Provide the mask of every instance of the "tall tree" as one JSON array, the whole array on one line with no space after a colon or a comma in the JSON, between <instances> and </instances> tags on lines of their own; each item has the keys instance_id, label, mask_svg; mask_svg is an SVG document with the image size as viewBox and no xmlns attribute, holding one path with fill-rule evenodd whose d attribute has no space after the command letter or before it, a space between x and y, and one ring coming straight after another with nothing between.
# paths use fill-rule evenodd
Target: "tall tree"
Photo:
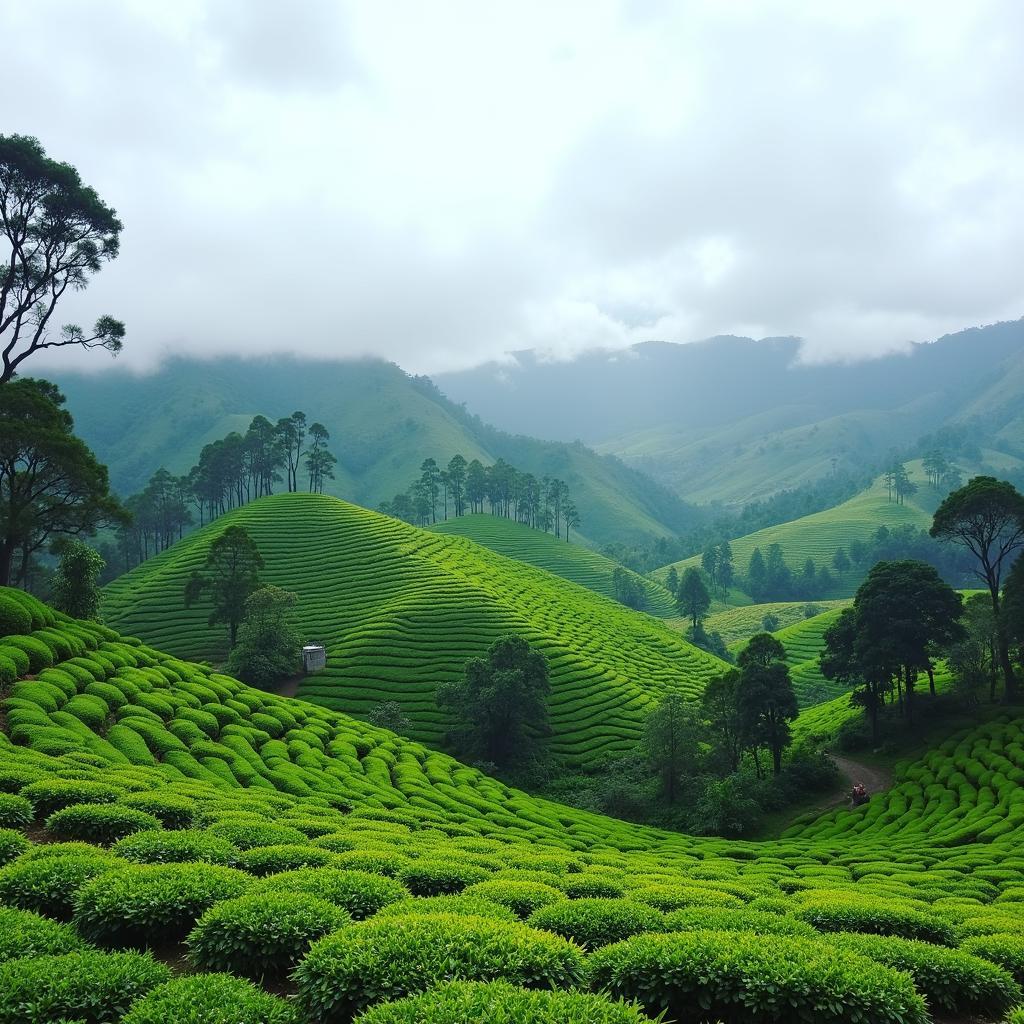
<instances>
[{"instance_id":1,"label":"tall tree","mask_svg":"<svg viewBox=\"0 0 1024 1024\"><path fill-rule=\"evenodd\" d=\"M677 591L677 605L681 613L690 619L692 628L696 631L707 614L711 605L711 597L701 572L693 567L688 567L685 571L679 583Z\"/></svg>"},{"instance_id":2,"label":"tall tree","mask_svg":"<svg viewBox=\"0 0 1024 1024\"><path fill-rule=\"evenodd\" d=\"M673 597L675 597L678 589L679 581L678 573L675 566L671 566L666 576L665 586Z\"/></svg>"},{"instance_id":3,"label":"tall tree","mask_svg":"<svg viewBox=\"0 0 1024 1024\"><path fill-rule=\"evenodd\" d=\"M435 459L427 457L420 466L421 472L420 484L424 495L428 503L429 513L428 523L436 523L436 513L437 503L440 492L440 472Z\"/></svg>"},{"instance_id":4,"label":"tall tree","mask_svg":"<svg viewBox=\"0 0 1024 1024\"><path fill-rule=\"evenodd\" d=\"M762 599L766 591L767 585L767 572L764 557L759 547L755 547L750 557L747 572L747 588L750 594L756 601Z\"/></svg>"},{"instance_id":5,"label":"tall tree","mask_svg":"<svg viewBox=\"0 0 1024 1024\"><path fill-rule=\"evenodd\" d=\"M98 580L106 563L97 551L77 539L72 539L61 546L59 563L52 582L53 606L75 619L99 619L100 590Z\"/></svg>"},{"instance_id":6,"label":"tall tree","mask_svg":"<svg viewBox=\"0 0 1024 1024\"><path fill-rule=\"evenodd\" d=\"M575 529L579 527L581 521L579 512L575 504L572 500L568 500L563 510L563 515L566 534L565 539L568 544L570 537L570 529Z\"/></svg>"},{"instance_id":7,"label":"tall tree","mask_svg":"<svg viewBox=\"0 0 1024 1024\"><path fill-rule=\"evenodd\" d=\"M301 638L288 619L289 613L298 601L297 594L268 585L256 588L247 598L244 607L244 618L240 626L237 643L233 645L227 664L228 671L246 683L267 689L283 679L296 674L299 670Z\"/></svg>"},{"instance_id":8,"label":"tall tree","mask_svg":"<svg viewBox=\"0 0 1024 1024\"><path fill-rule=\"evenodd\" d=\"M674 691L664 695L655 709L644 720L644 747L651 766L661 778L662 793L669 805L676 802L682 777L686 774L694 774L699 760L700 723L694 705Z\"/></svg>"},{"instance_id":9,"label":"tall tree","mask_svg":"<svg viewBox=\"0 0 1024 1024\"><path fill-rule=\"evenodd\" d=\"M737 770L742 756L744 740L739 700L741 675L737 669L730 669L725 673L710 680L703 692L701 700L702 710L708 725L709 731L715 740L715 746L722 755L729 773Z\"/></svg>"},{"instance_id":10,"label":"tall tree","mask_svg":"<svg viewBox=\"0 0 1024 1024\"><path fill-rule=\"evenodd\" d=\"M454 506L455 515L458 517L463 515L465 511L464 505L467 470L467 462L461 454L456 454L450 460L447 467L449 485Z\"/></svg>"},{"instance_id":11,"label":"tall tree","mask_svg":"<svg viewBox=\"0 0 1024 1024\"><path fill-rule=\"evenodd\" d=\"M936 511L930 531L932 537L960 544L967 548L978 562L976 572L988 589L997 629L998 658L1004 680L1004 698L1007 703L1015 703L1019 698L1017 680L1009 653L1009 641L1000 606L1000 593L1002 578L1012 564L1014 555L1024 544L1024 497L1010 483L987 476L978 476L947 496Z\"/></svg>"},{"instance_id":12,"label":"tall tree","mask_svg":"<svg viewBox=\"0 0 1024 1024\"><path fill-rule=\"evenodd\" d=\"M63 407L64 397L54 385L30 378L20 378L0 386L0 585L9 585L13 578L23 582L33 555L56 538L92 535L99 527L126 522L127 512L109 493L107 470L80 439L73 435L73 419ZM20 566L15 570L15 558L20 555Z\"/></svg>"},{"instance_id":13,"label":"tall tree","mask_svg":"<svg viewBox=\"0 0 1024 1024\"><path fill-rule=\"evenodd\" d=\"M11 380L25 359L42 350L62 347L103 348L115 355L121 350L125 331L124 324L110 316L101 316L89 332L74 324L64 325L56 337L50 334L52 315L65 292L86 289L90 277L118 255L122 223L92 188L84 186L75 167L50 159L35 138L15 134L0 136L0 224L8 253L0 262L0 385Z\"/></svg>"},{"instance_id":14,"label":"tall tree","mask_svg":"<svg viewBox=\"0 0 1024 1024\"><path fill-rule=\"evenodd\" d=\"M298 488L298 471L302 457L305 453L303 446L305 441L306 433L306 414L300 411L292 412L290 417L278 419L275 429L280 443L284 451L287 473L287 488L289 492L296 492Z\"/></svg>"},{"instance_id":15,"label":"tall tree","mask_svg":"<svg viewBox=\"0 0 1024 1024\"><path fill-rule=\"evenodd\" d=\"M783 750L792 742L790 723L798 714L798 706L788 668L784 662L785 648L772 634L763 633L754 636L737 658L740 673L739 694L740 721L744 735L753 746L761 744L767 745L772 755L774 775L781 774Z\"/></svg>"},{"instance_id":16,"label":"tall tree","mask_svg":"<svg viewBox=\"0 0 1024 1024\"><path fill-rule=\"evenodd\" d=\"M490 761L502 769L512 768L527 761L536 754L542 741L549 733L547 700L550 690L547 661L541 653L531 648L523 637L507 636L494 641L484 658L473 658L466 663L463 680L440 685L437 691L437 706L453 715L456 724L448 737L462 756Z\"/></svg>"},{"instance_id":17,"label":"tall tree","mask_svg":"<svg viewBox=\"0 0 1024 1024\"><path fill-rule=\"evenodd\" d=\"M839 618L824 631L824 648L818 660L824 677L854 689L853 701L863 707L870 723L873 743L878 742L878 717L886 690L891 683L892 669L888 662L875 656L878 652L858 648L857 612L852 607L841 610Z\"/></svg>"},{"instance_id":18,"label":"tall tree","mask_svg":"<svg viewBox=\"0 0 1024 1024\"><path fill-rule=\"evenodd\" d=\"M323 493L325 479L334 479L333 467L337 464L337 459L326 447L331 435L322 424L315 422L309 427L309 435L311 443L306 456L305 463L309 480L309 492L314 493Z\"/></svg>"},{"instance_id":19,"label":"tall tree","mask_svg":"<svg viewBox=\"0 0 1024 1024\"><path fill-rule=\"evenodd\" d=\"M247 599L260 585L259 572L264 566L263 560L252 538L242 526L231 525L211 543L202 572L193 572L185 586L185 604L188 608L208 592L213 605L208 621L210 626L222 624L228 626L230 650L236 646L239 627L245 616Z\"/></svg>"}]
</instances>

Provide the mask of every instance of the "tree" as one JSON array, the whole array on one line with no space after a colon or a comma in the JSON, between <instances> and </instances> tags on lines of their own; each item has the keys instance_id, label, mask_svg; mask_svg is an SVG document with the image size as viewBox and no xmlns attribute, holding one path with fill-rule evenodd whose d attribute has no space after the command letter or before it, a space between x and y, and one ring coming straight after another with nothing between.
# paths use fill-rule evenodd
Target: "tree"
<instances>
[{"instance_id":1,"label":"tree","mask_svg":"<svg viewBox=\"0 0 1024 1024\"><path fill-rule=\"evenodd\" d=\"M306 414L300 411L295 411L290 417L279 419L275 428L285 453L287 472L287 487L289 492L296 492L298 488L298 480L297 476L301 458L304 453L303 445L306 437Z\"/></svg>"},{"instance_id":2,"label":"tree","mask_svg":"<svg viewBox=\"0 0 1024 1024\"><path fill-rule=\"evenodd\" d=\"M761 744L767 745L772 754L774 775L780 775L782 768L782 753L792 740L789 722L796 718L799 709L787 666L784 661L786 649L772 634L762 633L754 636L737 659L740 674L739 691L739 715L743 734L754 749Z\"/></svg>"},{"instance_id":3,"label":"tree","mask_svg":"<svg viewBox=\"0 0 1024 1024\"><path fill-rule=\"evenodd\" d=\"M702 694L701 702L703 714L708 724L709 731L715 740L715 746L722 754L729 772L735 771L739 766L743 749L743 735L739 701L741 675L737 669L731 669L723 674L710 680Z\"/></svg>"},{"instance_id":4,"label":"tree","mask_svg":"<svg viewBox=\"0 0 1024 1024\"><path fill-rule=\"evenodd\" d=\"M972 553L978 564L976 572L988 589L997 629L997 653L1004 680L1004 700L1011 704L1018 700L1017 681L1009 654L1009 639L1000 606L1000 588L1003 575L1011 566L1014 554L1024 545L1024 497L1010 483L987 476L979 476L947 496L936 511L930 531L931 537L963 545Z\"/></svg>"},{"instance_id":5,"label":"tree","mask_svg":"<svg viewBox=\"0 0 1024 1024\"><path fill-rule=\"evenodd\" d=\"M376 727L386 729L396 733L407 735L411 730L412 726L410 721L398 703L393 701L388 701L374 706L367 717L368 722Z\"/></svg>"},{"instance_id":6,"label":"tree","mask_svg":"<svg viewBox=\"0 0 1024 1024\"><path fill-rule=\"evenodd\" d=\"M103 348L115 355L122 349L125 325L109 316L100 316L90 333L75 324L64 325L56 338L49 333L54 310L65 292L86 289L91 276L118 255L122 223L91 187L84 186L75 167L48 158L39 141L33 138L14 134L0 137L0 224L9 254L0 261L0 349L2 353L0 384L9 382L25 359L42 350L62 347Z\"/></svg>"},{"instance_id":7,"label":"tree","mask_svg":"<svg viewBox=\"0 0 1024 1024\"><path fill-rule=\"evenodd\" d=\"M575 529L579 527L581 521L579 513L574 502L567 500L563 512L566 534L565 538L567 543L569 542L570 528Z\"/></svg>"},{"instance_id":8,"label":"tree","mask_svg":"<svg viewBox=\"0 0 1024 1024\"><path fill-rule=\"evenodd\" d=\"M464 506L467 471L467 462L461 454L456 454L450 460L447 467L449 486L454 506L455 515L458 517L463 515L465 510Z\"/></svg>"},{"instance_id":9,"label":"tree","mask_svg":"<svg viewBox=\"0 0 1024 1024\"><path fill-rule=\"evenodd\" d=\"M769 633L773 633L779 629L780 621L777 615L769 612L762 616L761 624L764 632Z\"/></svg>"},{"instance_id":10,"label":"tree","mask_svg":"<svg viewBox=\"0 0 1024 1024\"><path fill-rule=\"evenodd\" d=\"M297 594L267 584L254 590L245 601L245 616L240 628L237 642L230 653L227 664L228 670L244 682L260 687L269 688L282 679L296 674L300 666L299 654L302 641L294 628L288 621L288 614L298 601Z\"/></svg>"},{"instance_id":11,"label":"tree","mask_svg":"<svg viewBox=\"0 0 1024 1024\"><path fill-rule=\"evenodd\" d=\"M869 720L872 732L872 741L878 743L878 716L882 703L885 689L891 682L891 668L884 662L868 657L862 657L863 652L858 650L857 614L854 608L845 608L835 622L824 631L824 649L818 660L823 676L827 679L834 680L854 689L853 700L864 708Z\"/></svg>"},{"instance_id":12,"label":"tree","mask_svg":"<svg viewBox=\"0 0 1024 1024\"><path fill-rule=\"evenodd\" d=\"M706 616L711 606L711 597L700 571L693 567L689 567L685 571L678 587L677 594L677 605L681 613L690 619L692 627L695 631Z\"/></svg>"},{"instance_id":13,"label":"tree","mask_svg":"<svg viewBox=\"0 0 1024 1024\"><path fill-rule=\"evenodd\" d=\"M440 472L436 462L433 458L426 458L421 465L421 472L420 485L424 496L428 504L429 518L429 523L436 523L436 508L440 490Z\"/></svg>"},{"instance_id":14,"label":"tree","mask_svg":"<svg viewBox=\"0 0 1024 1024\"><path fill-rule=\"evenodd\" d=\"M767 584L767 572L763 555L759 547L755 547L750 557L747 572L747 588L750 594L756 601L764 596Z\"/></svg>"},{"instance_id":15,"label":"tree","mask_svg":"<svg viewBox=\"0 0 1024 1024\"><path fill-rule=\"evenodd\" d=\"M549 733L547 701L550 685L546 659L520 636L508 636L497 639L489 648L484 658L474 658L467 661L462 681L443 684L437 690L437 705L455 718L455 725L448 739L464 757L492 762L504 770L523 764L536 754L542 741Z\"/></svg>"},{"instance_id":16,"label":"tree","mask_svg":"<svg viewBox=\"0 0 1024 1024\"><path fill-rule=\"evenodd\" d=\"M229 632L229 649L235 649L239 627L246 615L246 604L250 596L260 585L258 574L265 564L248 532L242 526L232 525L213 541L209 548L203 572L193 572L185 586L185 607L190 607L208 592L213 605L208 621L208 625L226 624Z\"/></svg>"},{"instance_id":17,"label":"tree","mask_svg":"<svg viewBox=\"0 0 1024 1024\"><path fill-rule=\"evenodd\" d=\"M98 580L106 563L97 551L76 538L62 544L59 563L52 582L52 603L57 609L74 618L99 620L100 591Z\"/></svg>"},{"instance_id":18,"label":"tree","mask_svg":"<svg viewBox=\"0 0 1024 1024\"><path fill-rule=\"evenodd\" d=\"M679 579L675 566L671 566L666 576L665 586L673 597L675 597L678 589Z\"/></svg>"},{"instance_id":19,"label":"tree","mask_svg":"<svg viewBox=\"0 0 1024 1024\"><path fill-rule=\"evenodd\" d=\"M728 540L722 540L718 546L717 569L718 582L722 597L727 597L729 590L733 584L735 576L735 571L731 546Z\"/></svg>"},{"instance_id":20,"label":"tree","mask_svg":"<svg viewBox=\"0 0 1024 1024\"><path fill-rule=\"evenodd\" d=\"M644 744L651 767L658 773L661 779L663 795L669 804L674 804L678 793L680 780L685 773L694 774L699 760L700 723L695 713L695 706L677 693L669 692L663 696L658 705L646 718L644 724Z\"/></svg>"},{"instance_id":21,"label":"tree","mask_svg":"<svg viewBox=\"0 0 1024 1024\"><path fill-rule=\"evenodd\" d=\"M837 573L844 574L851 568L851 562L844 548L841 547L836 550L832 561L833 567Z\"/></svg>"},{"instance_id":22,"label":"tree","mask_svg":"<svg viewBox=\"0 0 1024 1024\"><path fill-rule=\"evenodd\" d=\"M64 397L54 385L30 378L20 378L0 386L0 578L0 586L24 580L33 555L56 538L90 536L99 527L127 522L127 512L110 494L107 471L81 439L74 437L72 416L63 408ZM20 554L20 565L15 572L15 556Z\"/></svg>"},{"instance_id":23,"label":"tree","mask_svg":"<svg viewBox=\"0 0 1024 1024\"><path fill-rule=\"evenodd\" d=\"M321 423L313 423L309 429L311 444L307 452L305 463L309 480L309 493L323 493L325 479L334 479L333 467L338 463L336 457L326 448L326 444L330 437L329 433Z\"/></svg>"},{"instance_id":24,"label":"tree","mask_svg":"<svg viewBox=\"0 0 1024 1024\"><path fill-rule=\"evenodd\" d=\"M709 544L705 548L702 554L701 561L701 567L710 583L712 588L716 590L719 588L718 579L719 551L717 544Z\"/></svg>"}]
</instances>

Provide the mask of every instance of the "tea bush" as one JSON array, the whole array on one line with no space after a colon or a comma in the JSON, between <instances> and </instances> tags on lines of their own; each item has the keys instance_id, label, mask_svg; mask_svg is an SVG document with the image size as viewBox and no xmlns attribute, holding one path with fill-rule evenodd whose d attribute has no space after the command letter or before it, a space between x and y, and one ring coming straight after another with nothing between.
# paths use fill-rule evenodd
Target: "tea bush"
<instances>
[{"instance_id":1,"label":"tea bush","mask_svg":"<svg viewBox=\"0 0 1024 1024\"><path fill-rule=\"evenodd\" d=\"M576 900L567 900L539 909L530 916L527 923L532 927L550 931L574 942L586 949L591 950L620 941L636 934L666 930L666 915L654 908L622 899L585 898Z\"/></svg>"},{"instance_id":2,"label":"tea bush","mask_svg":"<svg viewBox=\"0 0 1024 1024\"><path fill-rule=\"evenodd\" d=\"M135 832L161 828L161 822L153 815L140 810L115 804L77 804L66 807L49 816L46 821L46 828L60 839L89 841L104 844L110 844Z\"/></svg>"},{"instance_id":3,"label":"tea bush","mask_svg":"<svg viewBox=\"0 0 1024 1024\"><path fill-rule=\"evenodd\" d=\"M156 987L136 1002L122 1020L122 1024L299 1024L295 1009L285 1000L269 994L247 981L227 974L198 974L174 979Z\"/></svg>"}]
</instances>

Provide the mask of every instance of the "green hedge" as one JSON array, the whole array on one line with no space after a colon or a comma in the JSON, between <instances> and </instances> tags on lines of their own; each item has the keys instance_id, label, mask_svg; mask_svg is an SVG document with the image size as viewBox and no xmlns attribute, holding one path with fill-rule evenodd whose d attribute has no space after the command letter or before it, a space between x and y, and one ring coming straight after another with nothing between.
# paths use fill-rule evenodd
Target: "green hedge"
<instances>
[{"instance_id":1,"label":"green hedge","mask_svg":"<svg viewBox=\"0 0 1024 1024\"><path fill-rule=\"evenodd\" d=\"M195 830L185 830L173 831L159 829L137 832L118 841L112 851L120 857L135 863L151 864L197 862L234 866L240 852L227 840L203 831Z\"/></svg>"},{"instance_id":2,"label":"green hedge","mask_svg":"<svg viewBox=\"0 0 1024 1024\"><path fill-rule=\"evenodd\" d=\"M157 987L135 1003L122 1020L122 1024L299 1024L294 1008L286 1001L261 990L248 981L225 974L200 974L176 978Z\"/></svg>"},{"instance_id":3,"label":"green hedge","mask_svg":"<svg viewBox=\"0 0 1024 1024\"><path fill-rule=\"evenodd\" d=\"M104 844L110 844L133 833L161 828L161 823L155 816L139 810L114 804L78 804L69 806L49 816L46 821L46 828L57 837L66 840L80 840Z\"/></svg>"},{"instance_id":4,"label":"green hedge","mask_svg":"<svg viewBox=\"0 0 1024 1024\"><path fill-rule=\"evenodd\" d=\"M155 942L162 943L182 938L200 916L216 902L242 895L251 884L251 877L232 868L209 864L186 863L163 865L132 865L83 887L76 900L74 921L80 932L91 941L118 946L145 945Z\"/></svg>"},{"instance_id":5,"label":"green hedge","mask_svg":"<svg viewBox=\"0 0 1024 1024\"><path fill-rule=\"evenodd\" d=\"M591 950L620 941L640 933L666 930L665 915L654 908L622 899L585 898L576 900L566 900L540 909L531 915L527 922L530 926L552 932L575 942L586 949Z\"/></svg>"},{"instance_id":6,"label":"green hedge","mask_svg":"<svg viewBox=\"0 0 1024 1024\"><path fill-rule=\"evenodd\" d=\"M530 991L502 982L449 982L432 988L427 993L376 1006L357 1018L356 1024L469 1024L474 1021L489 1024L649 1024L649 1019L634 1005L584 993Z\"/></svg>"},{"instance_id":7,"label":"green hedge","mask_svg":"<svg viewBox=\"0 0 1024 1024\"><path fill-rule=\"evenodd\" d=\"M252 978L277 977L287 973L313 942L351 922L350 916L335 904L301 893L259 893L220 902L205 913L188 936L190 958L198 967L218 971L226 971Z\"/></svg>"},{"instance_id":8,"label":"green hedge","mask_svg":"<svg viewBox=\"0 0 1024 1024\"><path fill-rule=\"evenodd\" d=\"M518 922L520 918L514 911L490 900L461 893L457 894L426 897L410 897L388 905L378 911L377 917L442 914L450 914L491 918L499 921Z\"/></svg>"},{"instance_id":9,"label":"green hedge","mask_svg":"<svg viewBox=\"0 0 1024 1024\"><path fill-rule=\"evenodd\" d=\"M473 865L439 860L425 860L411 863L399 873L398 878L414 895L423 896L441 895L458 893L469 886L487 880L490 874L487 870Z\"/></svg>"},{"instance_id":10,"label":"green hedge","mask_svg":"<svg viewBox=\"0 0 1024 1024\"><path fill-rule=\"evenodd\" d=\"M32 803L27 799L19 795L0 793L0 828L17 828L31 823L34 817L34 811Z\"/></svg>"},{"instance_id":11,"label":"green hedge","mask_svg":"<svg viewBox=\"0 0 1024 1024\"><path fill-rule=\"evenodd\" d=\"M859 956L843 952L822 941L779 936L763 937L749 933L703 931L657 935L640 935L596 951L589 958L591 988L625 998L639 1000L653 1015L666 1011L669 1019L684 1022L724 1019L753 1024L781 1024L796 1020L813 1024L869 1021L873 1024L927 1024L928 1014L909 977Z\"/></svg>"},{"instance_id":12,"label":"green hedge","mask_svg":"<svg viewBox=\"0 0 1024 1024\"><path fill-rule=\"evenodd\" d=\"M525 919L537 910L558 902L564 902L568 899L561 890L541 883L525 881L488 880L467 887L463 892L466 896L472 896L486 899L513 910L520 918Z\"/></svg>"},{"instance_id":13,"label":"green hedge","mask_svg":"<svg viewBox=\"0 0 1024 1024\"><path fill-rule=\"evenodd\" d=\"M355 1013L376 1002L421 992L439 982L449 980L504 980L540 988L566 987L581 983L585 970L582 950L562 938L517 924L449 914L382 918L350 926L316 943L293 974L298 986L298 1000L307 1017L323 1024L346 1021Z\"/></svg>"},{"instance_id":14,"label":"green hedge","mask_svg":"<svg viewBox=\"0 0 1024 1024\"><path fill-rule=\"evenodd\" d=\"M32 783L22 788L19 794L32 802L36 817L44 820L57 811L76 804L97 804L114 803L122 793L118 788L101 783L88 781L64 780L46 780Z\"/></svg>"},{"instance_id":15,"label":"green hedge","mask_svg":"<svg viewBox=\"0 0 1024 1024\"><path fill-rule=\"evenodd\" d=\"M1024 934L1015 934L998 933L994 934L970 937L962 942L960 949L973 955L978 956L998 965L1011 973L1019 984L1024 984Z\"/></svg>"},{"instance_id":16,"label":"green hedge","mask_svg":"<svg viewBox=\"0 0 1024 1024\"><path fill-rule=\"evenodd\" d=\"M291 870L326 866L334 861L335 855L327 851L309 845L290 844L253 848L238 854L237 866L255 876L265 876Z\"/></svg>"},{"instance_id":17,"label":"green hedge","mask_svg":"<svg viewBox=\"0 0 1024 1024\"><path fill-rule=\"evenodd\" d=\"M7 828L0 828L0 866L6 865L27 851L31 845L28 839L18 831Z\"/></svg>"},{"instance_id":18,"label":"green hedge","mask_svg":"<svg viewBox=\"0 0 1024 1024\"><path fill-rule=\"evenodd\" d=\"M1021 1000L1022 992L1010 973L990 962L969 953L919 941L886 936L859 934L840 934L833 940L837 946L866 957L885 966L909 973L918 991L928 1002L930 1007L938 1008L953 1014L971 1014L992 1017L998 1016Z\"/></svg>"},{"instance_id":19,"label":"green hedge","mask_svg":"<svg viewBox=\"0 0 1024 1024\"><path fill-rule=\"evenodd\" d=\"M124 864L94 848L88 852L20 860L0 869L0 900L5 904L59 919L71 918L76 895L81 888L99 876L120 872Z\"/></svg>"},{"instance_id":20,"label":"green hedge","mask_svg":"<svg viewBox=\"0 0 1024 1024\"><path fill-rule=\"evenodd\" d=\"M255 891L271 893L282 892L306 893L328 901L344 909L357 921L370 917L383 907L409 897L409 892L400 883L392 879L362 872L327 868L314 869L300 869L269 876L261 881Z\"/></svg>"},{"instance_id":21,"label":"green hedge","mask_svg":"<svg viewBox=\"0 0 1024 1024\"><path fill-rule=\"evenodd\" d=\"M16 959L0 966L0 1024L51 1024L62 1019L90 1024L108 1024L121 1019L135 1000L170 978L170 971L147 954L85 951L63 955Z\"/></svg>"},{"instance_id":22,"label":"green hedge","mask_svg":"<svg viewBox=\"0 0 1024 1024\"><path fill-rule=\"evenodd\" d=\"M69 925L59 923L29 911L0 907L0 962L22 957L64 954L85 948L85 943Z\"/></svg>"},{"instance_id":23,"label":"green hedge","mask_svg":"<svg viewBox=\"0 0 1024 1024\"><path fill-rule=\"evenodd\" d=\"M945 945L953 945L955 941L955 930L951 925L939 918L903 904L899 900L865 897L855 895L843 896L828 892L812 895L794 910L794 915L822 931L842 931L889 935L905 938L912 938Z\"/></svg>"}]
</instances>

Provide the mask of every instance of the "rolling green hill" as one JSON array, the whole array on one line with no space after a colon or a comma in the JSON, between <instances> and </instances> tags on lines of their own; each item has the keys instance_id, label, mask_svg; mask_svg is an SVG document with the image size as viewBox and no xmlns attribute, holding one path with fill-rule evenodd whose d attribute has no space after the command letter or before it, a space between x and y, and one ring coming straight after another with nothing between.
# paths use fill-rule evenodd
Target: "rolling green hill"
<instances>
[{"instance_id":1,"label":"rolling green hill","mask_svg":"<svg viewBox=\"0 0 1024 1024\"><path fill-rule=\"evenodd\" d=\"M186 577L203 563L209 543L229 525L240 524L250 532L267 564L263 579L299 594L296 618L307 638L327 644L327 670L301 682L299 695L339 710L363 715L383 701L396 700L414 723L414 737L438 743L446 726L434 704L437 684L461 676L466 659L481 654L495 638L510 633L522 634L548 657L552 679L552 753L570 763L585 764L635 743L646 708L669 686L695 695L723 663L688 644L667 625L538 568L508 559L464 538L422 530L324 495L282 494L254 501L190 536L106 587L102 611L108 623L182 657L222 658L225 631L208 627L205 607L182 608Z\"/></svg>"},{"instance_id":2,"label":"rolling green hill","mask_svg":"<svg viewBox=\"0 0 1024 1024\"><path fill-rule=\"evenodd\" d=\"M373 508L408 488L419 477L421 464L428 456L445 465L455 453L490 464L500 458L537 477L552 476L567 481L582 517L581 536L597 543L669 536L690 527L700 515L665 487L614 458L599 455L580 443L548 442L496 430L444 397L426 378L411 377L395 365L379 360L303 361L281 357L264 360L173 360L148 377L110 369L99 375L55 374L76 423L76 431L109 467L112 485L122 496L139 491L160 466L182 475L196 462L203 446L233 431L243 432L257 413L274 420L301 409L331 433L330 449L338 458L335 480L326 482L330 494Z\"/></svg>"},{"instance_id":3,"label":"rolling green hill","mask_svg":"<svg viewBox=\"0 0 1024 1024\"><path fill-rule=\"evenodd\" d=\"M904 505L889 501L883 479L879 478L873 485L847 501L833 508L759 531L731 541L737 573L745 573L752 551L759 546L763 555L774 542L781 546L786 564L795 572L800 572L807 558L812 558L818 568L827 566L831 569L833 556L839 547L847 548L853 540L867 541L882 525L891 528L907 525L926 530L931 524L931 516L918 501L908 500ZM823 598L839 598L853 593L860 576L848 573L849 579L836 577L835 593L819 595ZM907 463L908 473L924 492L926 486L919 463ZM688 567L700 565L700 556L694 556L674 564L680 574ZM662 582L670 566L665 566L654 574Z\"/></svg>"},{"instance_id":4,"label":"rolling green hill","mask_svg":"<svg viewBox=\"0 0 1024 1024\"><path fill-rule=\"evenodd\" d=\"M705 622L705 629L719 633L728 647L744 643L757 633L763 632L763 618L769 614L778 619L780 630L803 622L810 617L806 613L808 609L817 609L821 612L849 605L849 600L841 599L836 601L794 602L772 602L735 607L716 612L709 616Z\"/></svg>"},{"instance_id":5,"label":"rolling green hill","mask_svg":"<svg viewBox=\"0 0 1024 1024\"><path fill-rule=\"evenodd\" d=\"M504 556L533 565L608 597L613 597L612 577L619 564L593 551L501 517L484 514L477 514L453 518L432 527L430 531L452 536L466 537ZM666 588L655 581L635 574L630 574L644 586L647 600L644 610L659 617L670 618L678 615L673 598Z\"/></svg>"},{"instance_id":6,"label":"rolling green hill","mask_svg":"<svg viewBox=\"0 0 1024 1024\"><path fill-rule=\"evenodd\" d=\"M0 1019L35 1024L74 1019L132 1024L193 1019L267 1020L282 1024L490 1021L497 1006L516 1024L646 1024L659 1015L684 1020L691 1009L740 1022L803 1019L812 1024L928 1024L931 1011L958 1019L1000 1020L1023 997L1017 982L1023 933L1024 721L1006 714L954 736L899 772L894 786L855 810L841 809L796 823L782 840L758 843L695 838L636 826L529 797L423 746L310 703L266 694L93 623L68 620L21 594L0 590L0 658L6 692L0 748L4 825L0 830ZM282 980L294 966L294 999L281 999ZM619 996L641 1000L637 1009L609 1001ZM766 994L782 1012L757 1010ZM448 980L492 983L432 987Z\"/></svg>"}]
</instances>

